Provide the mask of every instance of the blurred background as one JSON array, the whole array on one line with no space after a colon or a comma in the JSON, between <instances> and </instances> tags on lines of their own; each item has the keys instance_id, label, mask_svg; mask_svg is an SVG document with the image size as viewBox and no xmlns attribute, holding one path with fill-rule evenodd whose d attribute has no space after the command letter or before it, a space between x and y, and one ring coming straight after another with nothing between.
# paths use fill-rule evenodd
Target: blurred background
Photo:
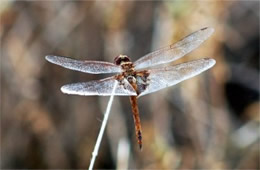
<instances>
[{"instance_id":1,"label":"blurred background","mask_svg":"<svg viewBox=\"0 0 260 170\"><path fill-rule=\"evenodd\" d=\"M215 33L197 49L174 63L179 63L205 57L215 58L217 64L211 69L198 76L174 86L143 97L138 99L143 133L143 151L139 151L136 140L129 97L115 97L105 133L94 168L102 169L122 169L126 168L137 169L196 169L200 168L211 169L259 169L260 152L259 111L259 1L150 1L143 2L137 1L8 1L1 1L0 9L1 63L1 168L39 168L43 169L64 168L88 168L103 116L109 97L87 97L61 94L60 87L65 84L101 79L111 75L91 75L69 70L47 62L44 57L50 54L70 57L81 60L99 60L113 62L113 58L121 53L131 57L133 61L150 52L178 41L185 36L206 26L215 27Z\"/></svg>"}]
</instances>

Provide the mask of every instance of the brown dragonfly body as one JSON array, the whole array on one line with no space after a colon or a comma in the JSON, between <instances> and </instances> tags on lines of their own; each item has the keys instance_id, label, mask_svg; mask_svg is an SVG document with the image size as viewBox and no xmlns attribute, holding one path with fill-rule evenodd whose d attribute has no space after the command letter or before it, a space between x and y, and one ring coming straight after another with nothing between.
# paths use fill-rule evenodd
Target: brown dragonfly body
<instances>
[{"instance_id":1,"label":"brown dragonfly body","mask_svg":"<svg viewBox=\"0 0 260 170\"><path fill-rule=\"evenodd\" d=\"M93 74L117 73L117 75L100 80L96 80L87 82L75 83L62 86L61 91L67 94L90 96L96 95L101 96L108 96L112 95L121 96L130 96L130 100L132 107L133 116L135 124L136 135L140 150L142 147L142 132L137 101L138 97L172 86L180 82L195 76L212 67L215 63L214 59L205 58L184 63L177 65L164 66L162 65L171 62L180 58L199 46L203 42L214 32L214 28L203 28L189 35L176 43L163 48L145 55L133 63L127 55L120 55L115 58L113 63L101 61L75 60L70 58L51 55L46 56L46 60L50 62L72 70ZM116 81L118 84L112 94L112 92ZM162 67L153 67L160 65Z\"/></svg>"},{"instance_id":2,"label":"brown dragonfly body","mask_svg":"<svg viewBox=\"0 0 260 170\"><path fill-rule=\"evenodd\" d=\"M126 78L138 95L145 90L148 84L148 80L149 72L144 70L142 71L135 71L134 65L131 61L129 57L125 55L120 55L113 60L116 65L120 65L123 71L121 75L117 75L116 79L119 81L119 85L124 85L123 81L122 80ZM139 148L142 149L142 131L140 118L137 100L137 96L130 96L130 100L132 108L134 122L135 124L136 137L139 145ZM138 79L139 81L136 80Z\"/></svg>"}]
</instances>

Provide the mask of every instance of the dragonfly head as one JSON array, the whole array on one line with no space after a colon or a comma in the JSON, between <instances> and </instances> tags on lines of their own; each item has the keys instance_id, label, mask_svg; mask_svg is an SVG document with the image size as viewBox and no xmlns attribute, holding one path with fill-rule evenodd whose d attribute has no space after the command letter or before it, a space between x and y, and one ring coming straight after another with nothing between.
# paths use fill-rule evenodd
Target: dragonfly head
<instances>
[{"instance_id":1,"label":"dragonfly head","mask_svg":"<svg viewBox=\"0 0 260 170\"><path fill-rule=\"evenodd\" d=\"M130 58L126 55L120 55L116 57L115 56L114 63L114 64L118 65L122 65L120 64L127 62L131 62Z\"/></svg>"}]
</instances>

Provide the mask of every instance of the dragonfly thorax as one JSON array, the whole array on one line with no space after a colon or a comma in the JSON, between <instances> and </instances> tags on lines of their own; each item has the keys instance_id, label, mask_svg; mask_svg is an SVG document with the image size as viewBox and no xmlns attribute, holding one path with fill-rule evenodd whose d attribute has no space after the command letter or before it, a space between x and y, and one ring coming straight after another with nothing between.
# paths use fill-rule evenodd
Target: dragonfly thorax
<instances>
[{"instance_id":1,"label":"dragonfly thorax","mask_svg":"<svg viewBox=\"0 0 260 170\"><path fill-rule=\"evenodd\" d=\"M114 62L116 65L120 65L127 62L131 62L130 58L126 55L120 55L116 57L115 56Z\"/></svg>"},{"instance_id":2,"label":"dragonfly thorax","mask_svg":"<svg viewBox=\"0 0 260 170\"><path fill-rule=\"evenodd\" d=\"M127 76L127 79L130 84L135 83L136 83L136 78L133 76Z\"/></svg>"}]
</instances>

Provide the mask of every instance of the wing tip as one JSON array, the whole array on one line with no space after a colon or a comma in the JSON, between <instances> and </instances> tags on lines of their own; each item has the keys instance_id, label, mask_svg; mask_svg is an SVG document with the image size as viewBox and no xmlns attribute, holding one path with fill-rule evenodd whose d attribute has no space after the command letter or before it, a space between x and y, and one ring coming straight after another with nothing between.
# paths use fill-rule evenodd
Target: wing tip
<instances>
[{"instance_id":1,"label":"wing tip","mask_svg":"<svg viewBox=\"0 0 260 170\"><path fill-rule=\"evenodd\" d=\"M46 55L45 58L46 60L52 63L53 63L53 60L55 56L51 55Z\"/></svg>"},{"instance_id":2,"label":"wing tip","mask_svg":"<svg viewBox=\"0 0 260 170\"><path fill-rule=\"evenodd\" d=\"M72 90L69 86L70 85L63 85L60 89L62 93L70 95L77 95L84 96L84 94L83 93L79 93L76 91Z\"/></svg>"},{"instance_id":3,"label":"wing tip","mask_svg":"<svg viewBox=\"0 0 260 170\"><path fill-rule=\"evenodd\" d=\"M70 94L68 91L66 87L66 85L65 85L60 88L60 89L62 93L66 94Z\"/></svg>"},{"instance_id":4,"label":"wing tip","mask_svg":"<svg viewBox=\"0 0 260 170\"><path fill-rule=\"evenodd\" d=\"M205 59L208 63L210 69L212 67L216 64L216 60L215 60L211 58L204 58L204 61Z\"/></svg>"},{"instance_id":5,"label":"wing tip","mask_svg":"<svg viewBox=\"0 0 260 170\"><path fill-rule=\"evenodd\" d=\"M212 35L214 33L215 29L211 27L205 27L201 29L200 30L200 31L207 32L208 36Z\"/></svg>"},{"instance_id":6,"label":"wing tip","mask_svg":"<svg viewBox=\"0 0 260 170\"><path fill-rule=\"evenodd\" d=\"M81 93L76 91L72 89L71 89L70 85L63 85L60 89L62 93L70 95L75 95L84 96L88 96L84 93ZM87 95L90 96L92 95Z\"/></svg>"},{"instance_id":7,"label":"wing tip","mask_svg":"<svg viewBox=\"0 0 260 170\"><path fill-rule=\"evenodd\" d=\"M49 61L51 57L50 55L46 55L45 58L48 62Z\"/></svg>"}]
</instances>

